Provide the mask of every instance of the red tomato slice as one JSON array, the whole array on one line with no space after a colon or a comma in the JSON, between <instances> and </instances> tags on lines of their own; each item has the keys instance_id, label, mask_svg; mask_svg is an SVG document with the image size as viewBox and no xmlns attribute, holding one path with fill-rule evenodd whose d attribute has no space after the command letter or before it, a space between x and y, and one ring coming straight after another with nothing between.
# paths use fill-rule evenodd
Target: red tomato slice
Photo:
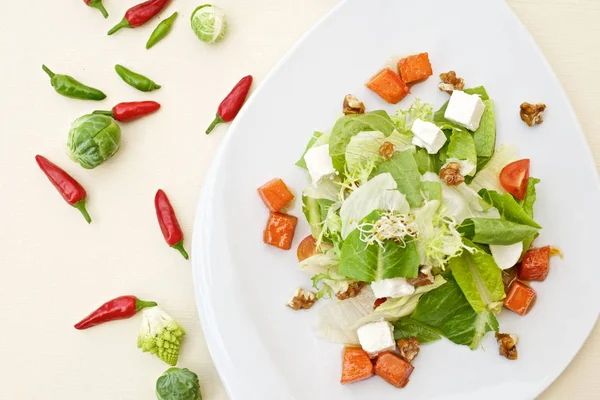
<instances>
[{"instance_id":1,"label":"red tomato slice","mask_svg":"<svg viewBox=\"0 0 600 400\"><path fill-rule=\"evenodd\" d=\"M529 176L530 160L528 159L522 159L506 165L502 170L499 177L501 185L511 194L520 200L524 199L528 183Z\"/></svg>"},{"instance_id":2,"label":"red tomato slice","mask_svg":"<svg viewBox=\"0 0 600 400\"><path fill-rule=\"evenodd\" d=\"M317 248L317 242L315 238L311 235L309 235L301 241L297 249L297 253L298 261L300 262L318 253Z\"/></svg>"}]
</instances>

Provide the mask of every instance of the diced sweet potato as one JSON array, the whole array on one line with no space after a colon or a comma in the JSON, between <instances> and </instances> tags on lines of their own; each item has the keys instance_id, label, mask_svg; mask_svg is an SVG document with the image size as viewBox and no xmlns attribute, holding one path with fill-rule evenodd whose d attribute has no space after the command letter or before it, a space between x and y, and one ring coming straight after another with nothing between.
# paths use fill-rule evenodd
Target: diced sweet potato
<instances>
[{"instance_id":1,"label":"diced sweet potato","mask_svg":"<svg viewBox=\"0 0 600 400\"><path fill-rule=\"evenodd\" d=\"M536 292L531 288L520 282L517 281L512 284L510 291L504 301L504 306L514 312L522 316L528 313L536 297Z\"/></svg>"},{"instance_id":2,"label":"diced sweet potato","mask_svg":"<svg viewBox=\"0 0 600 400\"><path fill-rule=\"evenodd\" d=\"M270 211L275 212L279 211L295 198L294 196L283 181L282 179L276 178L258 188L258 193Z\"/></svg>"},{"instance_id":3,"label":"diced sweet potato","mask_svg":"<svg viewBox=\"0 0 600 400\"><path fill-rule=\"evenodd\" d=\"M523 257L518 272L519 279L529 281L541 281L545 280L548 274L549 270L550 250L550 246L545 246L545 247L528 250Z\"/></svg>"},{"instance_id":4,"label":"diced sweet potato","mask_svg":"<svg viewBox=\"0 0 600 400\"><path fill-rule=\"evenodd\" d=\"M399 388L405 387L409 380L414 368L411 364L399 357L389 352L387 353L383 353L378 356L375 366L375 373L391 384Z\"/></svg>"},{"instance_id":5,"label":"diced sweet potato","mask_svg":"<svg viewBox=\"0 0 600 400\"><path fill-rule=\"evenodd\" d=\"M398 70L402 80L406 83L410 83L423 80L432 75L432 67L428 57L428 53L426 52L420 54L414 55L401 59L398 63Z\"/></svg>"},{"instance_id":6,"label":"diced sweet potato","mask_svg":"<svg viewBox=\"0 0 600 400\"><path fill-rule=\"evenodd\" d=\"M293 238L298 220L298 217L276 212L271 213L266 226L263 237L264 243L280 248L284 250L289 250L291 247Z\"/></svg>"},{"instance_id":7,"label":"diced sweet potato","mask_svg":"<svg viewBox=\"0 0 600 400\"><path fill-rule=\"evenodd\" d=\"M345 347L343 354L342 374L340 383L344 384L351 383L363 380L369 378L374 375L374 367L367 353L359 347Z\"/></svg>"},{"instance_id":8,"label":"diced sweet potato","mask_svg":"<svg viewBox=\"0 0 600 400\"><path fill-rule=\"evenodd\" d=\"M402 80L398 74L388 68L386 68L381 71L368 82L367 87L372 90L388 103L395 104L402 100L410 91L407 85Z\"/></svg>"}]
</instances>

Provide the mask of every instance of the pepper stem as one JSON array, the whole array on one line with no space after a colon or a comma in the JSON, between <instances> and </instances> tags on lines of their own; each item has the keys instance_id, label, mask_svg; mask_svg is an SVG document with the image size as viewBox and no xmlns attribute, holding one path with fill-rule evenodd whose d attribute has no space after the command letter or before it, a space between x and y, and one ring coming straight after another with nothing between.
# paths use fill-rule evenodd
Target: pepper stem
<instances>
[{"instance_id":1,"label":"pepper stem","mask_svg":"<svg viewBox=\"0 0 600 400\"><path fill-rule=\"evenodd\" d=\"M217 125L224 122L224 120L217 114L215 118L206 131L206 134L209 134L215 127Z\"/></svg>"},{"instance_id":2,"label":"pepper stem","mask_svg":"<svg viewBox=\"0 0 600 400\"><path fill-rule=\"evenodd\" d=\"M92 220L85 206L86 202L85 198L73 204L73 207L77 208L82 214L86 221L90 224Z\"/></svg>"},{"instance_id":3,"label":"pepper stem","mask_svg":"<svg viewBox=\"0 0 600 400\"><path fill-rule=\"evenodd\" d=\"M123 28L131 28L131 26L125 17L120 21L120 22L111 29L108 31L108 35L111 35Z\"/></svg>"},{"instance_id":4,"label":"pepper stem","mask_svg":"<svg viewBox=\"0 0 600 400\"><path fill-rule=\"evenodd\" d=\"M110 116L108 117L114 118L114 114L112 111L104 110L96 110L92 112L92 114L96 114Z\"/></svg>"},{"instance_id":5,"label":"pepper stem","mask_svg":"<svg viewBox=\"0 0 600 400\"><path fill-rule=\"evenodd\" d=\"M157 306L157 303L153 301L146 301L136 298L136 310L135 308L136 313L145 308Z\"/></svg>"},{"instance_id":6,"label":"pepper stem","mask_svg":"<svg viewBox=\"0 0 600 400\"><path fill-rule=\"evenodd\" d=\"M43 65L42 64L42 69L48 74L50 78L53 78L55 75L47 66Z\"/></svg>"},{"instance_id":7,"label":"pepper stem","mask_svg":"<svg viewBox=\"0 0 600 400\"><path fill-rule=\"evenodd\" d=\"M172 246L171 247L178 250L181 254L186 260L189 259L188 253L186 251L183 246L183 240L176 243Z\"/></svg>"},{"instance_id":8,"label":"pepper stem","mask_svg":"<svg viewBox=\"0 0 600 400\"><path fill-rule=\"evenodd\" d=\"M88 5L91 7L98 9L102 14L105 17L103 18L108 18L108 14L109 15L102 3L102 0L92 0Z\"/></svg>"}]
</instances>

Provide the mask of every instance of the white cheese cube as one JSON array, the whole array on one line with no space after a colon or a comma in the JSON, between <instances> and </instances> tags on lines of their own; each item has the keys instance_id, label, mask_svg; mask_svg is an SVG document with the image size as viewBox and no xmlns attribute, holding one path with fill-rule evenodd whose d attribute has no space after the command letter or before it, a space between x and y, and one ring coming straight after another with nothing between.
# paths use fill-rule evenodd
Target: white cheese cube
<instances>
[{"instance_id":1,"label":"white cheese cube","mask_svg":"<svg viewBox=\"0 0 600 400\"><path fill-rule=\"evenodd\" d=\"M499 268L503 270L508 269L516 265L522 253L523 249L523 242L519 242L511 245L490 245L490 250L495 261Z\"/></svg>"},{"instance_id":2,"label":"white cheese cube","mask_svg":"<svg viewBox=\"0 0 600 400\"><path fill-rule=\"evenodd\" d=\"M409 284L405 278L391 278L378 281L371 282L371 287L373 291L376 298L385 298L390 297L395 298L414 294L415 289L413 285Z\"/></svg>"},{"instance_id":3,"label":"white cheese cube","mask_svg":"<svg viewBox=\"0 0 600 400\"><path fill-rule=\"evenodd\" d=\"M436 154L444 145L447 139L442 130L433 123L424 121L420 119L416 119L413 124L411 129L414 135L412 143L417 146L425 148L429 154Z\"/></svg>"},{"instance_id":4,"label":"white cheese cube","mask_svg":"<svg viewBox=\"0 0 600 400\"><path fill-rule=\"evenodd\" d=\"M324 177L334 174L335 170L332 164L332 160L329 154L329 144L313 147L306 152L304 159L311 177L313 185L315 185Z\"/></svg>"},{"instance_id":5,"label":"white cheese cube","mask_svg":"<svg viewBox=\"0 0 600 400\"><path fill-rule=\"evenodd\" d=\"M478 129L483 113L485 109L485 105L478 95L472 95L465 93L462 91L454 90L451 97L447 108L444 115L445 118L472 131L474 131Z\"/></svg>"},{"instance_id":6,"label":"white cheese cube","mask_svg":"<svg viewBox=\"0 0 600 400\"><path fill-rule=\"evenodd\" d=\"M394 340L393 327L388 321L381 321L364 325L357 330L357 334L359 339L360 344L365 351L372 357L373 357L382 352L395 350L396 344Z\"/></svg>"}]
</instances>

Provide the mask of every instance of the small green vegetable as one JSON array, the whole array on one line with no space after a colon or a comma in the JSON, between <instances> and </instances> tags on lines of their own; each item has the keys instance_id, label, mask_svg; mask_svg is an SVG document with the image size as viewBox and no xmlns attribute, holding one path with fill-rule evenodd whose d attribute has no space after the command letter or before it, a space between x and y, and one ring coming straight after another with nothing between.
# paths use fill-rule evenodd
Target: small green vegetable
<instances>
[{"instance_id":1,"label":"small green vegetable","mask_svg":"<svg viewBox=\"0 0 600 400\"><path fill-rule=\"evenodd\" d=\"M101 91L83 84L72 77L67 75L55 74L49 68L42 64L42 69L48 74L51 79L51 83L57 93L70 98L89 100L94 100L98 101L106 98L106 95Z\"/></svg>"},{"instance_id":2,"label":"small green vegetable","mask_svg":"<svg viewBox=\"0 0 600 400\"><path fill-rule=\"evenodd\" d=\"M152 47L161 40L171 31L173 24L179 13L176 12L168 18L162 21L155 29L152 33L146 45L146 49L150 49Z\"/></svg>"},{"instance_id":3,"label":"small green vegetable","mask_svg":"<svg viewBox=\"0 0 600 400\"><path fill-rule=\"evenodd\" d=\"M180 344L182 337L185 333L184 329L169 315L159 307L146 308L143 313L143 321L139 333L137 346L145 352L149 352L156 355L160 359L172 366L177 364L180 348Z\"/></svg>"},{"instance_id":4,"label":"small green vegetable","mask_svg":"<svg viewBox=\"0 0 600 400\"><path fill-rule=\"evenodd\" d=\"M148 92L159 89L162 87L150 79L142 75L132 71L121 65L115 65L115 69L117 73L126 83L135 88L139 90L144 92Z\"/></svg>"},{"instance_id":5,"label":"small green vegetable","mask_svg":"<svg viewBox=\"0 0 600 400\"><path fill-rule=\"evenodd\" d=\"M192 14L191 19L191 25L192 29L198 38L203 42L211 44L220 41L226 33L227 25L224 12L220 9L210 4L205 4L196 8Z\"/></svg>"},{"instance_id":6,"label":"small green vegetable","mask_svg":"<svg viewBox=\"0 0 600 400\"><path fill-rule=\"evenodd\" d=\"M100 165L114 155L118 150L120 146L121 136L121 131L119 126L113 118L103 115L93 114L89 114L81 117L74 121L68 135L67 145L71 159L80 164L83 168L92 169Z\"/></svg>"},{"instance_id":7,"label":"small green vegetable","mask_svg":"<svg viewBox=\"0 0 600 400\"><path fill-rule=\"evenodd\" d=\"M182 369L174 367L165 371L158 379L156 383L156 395L158 400L202 400L198 376L193 372L185 368Z\"/></svg>"}]
</instances>

